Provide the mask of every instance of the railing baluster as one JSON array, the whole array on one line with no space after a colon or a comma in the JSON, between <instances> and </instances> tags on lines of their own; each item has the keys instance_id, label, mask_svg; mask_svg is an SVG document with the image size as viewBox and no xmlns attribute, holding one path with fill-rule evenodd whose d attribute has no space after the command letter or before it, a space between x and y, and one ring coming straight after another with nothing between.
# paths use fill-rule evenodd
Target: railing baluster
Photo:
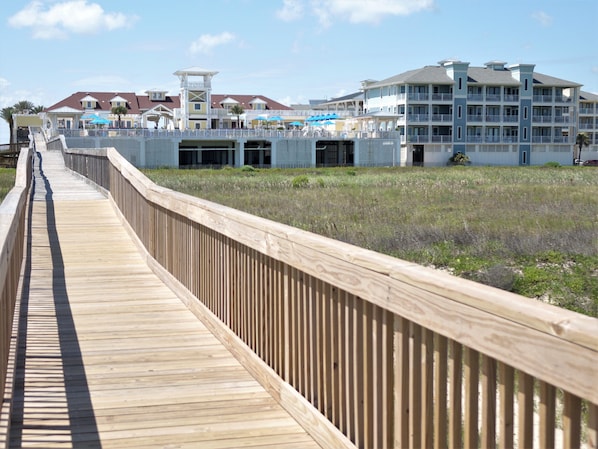
<instances>
[{"instance_id":1,"label":"railing baluster","mask_svg":"<svg viewBox=\"0 0 598 449\"><path fill-rule=\"evenodd\" d=\"M539 408L538 412L539 416L539 426L538 430L539 443L541 448L550 449L555 447L555 423L556 390L553 386L541 381L539 383Z\"/></svg>"},{"instance_id":2,"label":"railing baluster","mask_svg":"<svg viewBox=\"0 0 598 449\"><path fill-rule=\"evenodd\" d=\"M563 411L563 449L579 449L581 441L581 399L578 397L565 391L563 400L564 404Z\"/></svg>"},{"instance_id":3,"label":"railing baluster","mask_svg":"<svg viewBox=\"0 0 598 449\"><path fill-rule=\"evenodd\" d=\"M409 394L409 369L410 365L409 360L410 324L406 319L399 316L394 316L393 322L394 330L393 342L394 350L393 363L394 411L394 436L393 441L394 447L401 448L408 448L410 431L409 426L410 419Z\"/></svg>"},{"instance_id":4,"label":"railing baluster","mask_svg":"<svg viewBox=\"0 0 598 449\"><path fill-rule=\"evenodd\" d=\"M464 424L464 447L467 448L477 449L478 445L478 421L479 399L479 352L467 347L465 351L464 364L465 409Z\"/></svg>"},{"instance_id":5,"label":"railing baluster","mask_svg":"<svg viewBox=\"0 0 598 449\"><path fill-rule=\"evenodd\" d=\"M496 382L496 364L495 360L483 354L482 359L482 380L481 385L482 403L481 426L481 433L480 444L482 448L493 449L496 445L496 393L497 389Z\"/></svg>"},{"instance_id":6,"label":"railing baluster","mask_svg":"<svg viewBox=\"0 0 598 449\"><path fill-rule=\"evenodd\" d=\"M450 356L449 371L450 401L449 418L449 449L461 449L463 440L462 435L462 370L462 346L458 343L451 340L449 358Z\"/></svg>"},{"instance_id":7,"label":"railing baluster","mask_svg":"<svg viewBox=\"0 0 598 449\"><path fill-rule=\"evenodd\" d=\"M517 428L518 436L518 447L523 448L529 448L533 447L533 424L534 402L534 381L533 377L521 371L518 371L517 379L518 385L518 392L517 396L518 406L518 424Z\"/></svg>"},{"instance_id":8,"label":"railing baluster","mask_svg":"<svg viewBox=\"0 0 598 449\"><path fill-rule=\"evenodd\" d=\"M435 341L434 346L434 449L445 449L448 444L447 422L448 418L447 413L447 399L448 371L447 363L448 349L448 343L447 338L436 333L434 336Z\"/></svg>"}]
</instances>

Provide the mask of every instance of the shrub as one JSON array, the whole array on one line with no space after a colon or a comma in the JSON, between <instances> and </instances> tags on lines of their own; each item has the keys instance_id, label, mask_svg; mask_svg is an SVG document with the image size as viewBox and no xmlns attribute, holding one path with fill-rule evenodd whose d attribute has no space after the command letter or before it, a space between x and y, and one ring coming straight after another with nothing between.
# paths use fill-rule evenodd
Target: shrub
<instances>
[{"instance_id":1,"label":"shrub","mask_svg":"<svg viewBox=\"0 0 598 449\"><path fill-rule=\"evenodd\" d=\"M309 182L309 179L307 175L299 175L293 178L291 183L293 188L300 188L308 186Z\"/></svg>"},{"instance_id":2,"label":"shrub","mask_svg":"<svg viewBox=\"0 0 598 449\"><path fill-rule=\"evenodd\" d=\"M448 165L469 165L470 163L470 157L465 154L461 152L458 152L449 158L449 162Z\"/></svg>"},{"instance_id":3,"label":"shrub","mask_svg":"<svg viewBox=\"0 0 598 449\"><path fill-rule=\"evenodd\" d=\"M554 168L561 167L561 164L555 161L549 161L544 164L543 167L550 168Z\"/></svg>"},{"instance_id":4,"label":"shrub","mask_svg":"<svg viewBox=\"0 0 598 449\"><path fill-rule=\"evenodd\" d=\"M241 171L244 172L252 172L256 170L252 165L244 165L241 167Z\"/></svg>"}]
</instances>

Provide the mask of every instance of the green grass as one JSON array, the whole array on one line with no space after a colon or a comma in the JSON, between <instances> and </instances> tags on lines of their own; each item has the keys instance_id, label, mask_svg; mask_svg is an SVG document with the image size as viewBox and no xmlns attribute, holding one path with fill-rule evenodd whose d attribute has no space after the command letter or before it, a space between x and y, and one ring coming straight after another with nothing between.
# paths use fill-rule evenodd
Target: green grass
<instances>
[{"instance_id":1,"label":"green grass","mask_svg":"<svg viewBox=\"0 0 598 449\"><path fill-rule=\"evenodd\" d=\"M7 194L14 186L16 173L16 169L6 168L0 168L0 203L4 199Z\"/></svg>"},{"instance_id":2,"label":"green grass","mask_svg":"<svg viewBox=\"0 0 598 449\"><path fill-rule=\"evenodd\" d=\"M303 229L421 264L446 270L454 274L535 298L592 316L598 316L598 170L584 167L544 167L342 168L303 169L148 170L144 172L157 184Z\"/></svg>"}]
</instances>

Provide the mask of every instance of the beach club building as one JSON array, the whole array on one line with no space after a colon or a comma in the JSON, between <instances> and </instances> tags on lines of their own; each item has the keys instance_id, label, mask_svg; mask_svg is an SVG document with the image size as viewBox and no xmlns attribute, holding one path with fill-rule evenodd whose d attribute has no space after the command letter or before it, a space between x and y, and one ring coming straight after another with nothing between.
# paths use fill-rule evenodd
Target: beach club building
<instances>
[{"instance_id":1,"label":"beach club building","mask_svg":"<svg viewBox=\"0 0 598 449\"><path fill-rule=\"evenodd\" d=\"M212 94L212 80L217 72L194 67L174 72L180 81L179 96L169 96L165 90L148 90L145 95L116 92L78 92L48 108L43 114L44 129L50 136L63 135L70 148L115 147L137 167L170 166L174 167L233 166L251 165L269 167L340 165L371 166L409 165L442 166L457 152L466 154L473 165L540 165L553 161L567 166L573 163L577 132L588 132L591 146L584 148L586 160L598 153L598 96L581 91L581 84L537 73L533 64L508 65L500 61L491 61L478 68L458 60L445 60L433 65L405 72L380 81L362 80L360 91L340 98L316 102L309 107L287 106L261 95ZM123 105L127 113L116 115L113 111Z\"/></svg>"}]
</instances>

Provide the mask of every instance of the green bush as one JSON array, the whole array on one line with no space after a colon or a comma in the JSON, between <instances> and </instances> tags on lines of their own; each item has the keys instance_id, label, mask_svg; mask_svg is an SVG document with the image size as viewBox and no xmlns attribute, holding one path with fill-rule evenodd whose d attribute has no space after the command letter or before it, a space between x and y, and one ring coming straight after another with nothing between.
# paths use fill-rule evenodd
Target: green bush
<instances>
[{"instance_id":1,"label":"green bush","mask_svg":"<svg viewBox=\"0 0 598 449\"><path fill-rule=\"evenodd\" d=\"M449 158L449 165L469 165L470 163L470 157L465 154L461 152L458 152Z\"/></svg>"},{"instance_id":2,"label":"green bush","mask_svg":"<svg viewBox=\"0 0 598 449\"><path fill-rule=\"evenodd\" d=\"M301 188L305 187L309 185L309 179L307 175L298 175L292 179L292 183L291 183L293 188Z\"/></svg>"}]
</instances>

